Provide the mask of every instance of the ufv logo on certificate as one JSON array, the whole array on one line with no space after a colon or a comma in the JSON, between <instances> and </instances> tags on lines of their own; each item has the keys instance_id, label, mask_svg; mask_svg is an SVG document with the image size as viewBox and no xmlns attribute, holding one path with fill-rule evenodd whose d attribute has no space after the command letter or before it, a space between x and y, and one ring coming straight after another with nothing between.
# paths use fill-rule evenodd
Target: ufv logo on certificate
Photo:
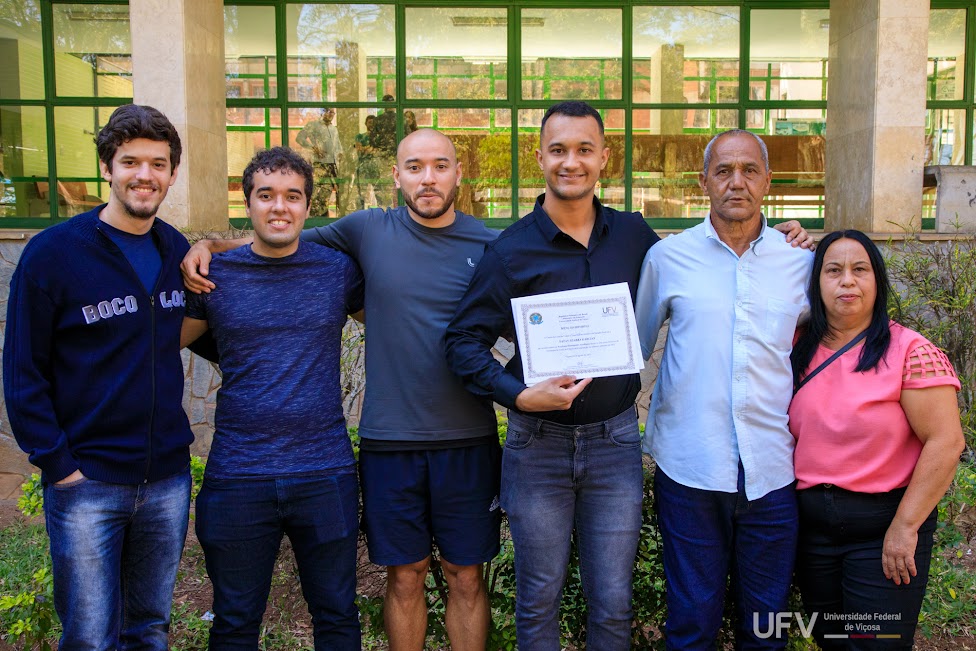
<instances>
[{"instance_id":1,"label":"ufv logo on certificate","mask_svg":"<svg viewBox=\"0 0 976 651\"><path fill-rule=\"evenodd\" d=\"M640 372L644 365L638 337L635 317L628 282L515 298L511 300L525 383L528 387L551 377L574 375L579 378L612 376Z\"/></svg>"}]
</instances>

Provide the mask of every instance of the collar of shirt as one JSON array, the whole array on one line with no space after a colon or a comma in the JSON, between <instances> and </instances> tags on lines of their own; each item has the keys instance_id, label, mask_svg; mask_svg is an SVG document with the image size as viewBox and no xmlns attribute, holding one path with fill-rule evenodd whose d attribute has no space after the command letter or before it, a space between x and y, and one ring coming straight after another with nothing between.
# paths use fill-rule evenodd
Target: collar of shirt
<instances>
[{"instance_id":1,"label":"collar of shirt","mask_svg":"<svg viewBox=\"0 0 976 651\"><path fill-rule=\"evenodd\" d=\"M544 192L538 196L533 210L529 216L534 218L540 229L548 241L554 241L560 236L573 240L569 236L562 232L542 206L545 196ZM605 214L605 208L595 195L593 201L596 218L592 232L599 236L595 240L591 237L590 248L609 232L610 226Z\"/></svg>"},{"instance_id":2,"label":"collar of shirt","mask_svg":"<svg viewBox=\"0 0 976 651\"><path fill-rule=\"evenodd\" d=\"M719 236L714 228L710 214L704 221L705 228L703 232L705 237L716 241L734 254L735 253ZM761 222L760 232L758 237L750 243L750 250L756 255L760 255L760 244L764 239L767 226L767 220L763 214L760 214Z\"/></svg>"}]
</instances>

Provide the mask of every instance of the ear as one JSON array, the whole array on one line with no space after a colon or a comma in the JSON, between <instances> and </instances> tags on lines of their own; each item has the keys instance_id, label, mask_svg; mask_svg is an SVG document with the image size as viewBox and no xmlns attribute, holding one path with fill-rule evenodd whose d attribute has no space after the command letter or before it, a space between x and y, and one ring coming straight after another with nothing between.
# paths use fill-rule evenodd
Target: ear
<instances>
[{"instance_id":1,"label":"ear","mask_svg":"<svg viewBox=\"0 0 976 651\"><path fill-rule=\"evenodd\" d=\"M460 187L462 178L462 165L459 161L456 166L456 187Z\"/></svg>"},{"instance_id":2,"label":"ear","mask_svg":"<svg viewBox=\"0 0 976 651\"><path fill-rule=\"evenodd\" d=\"M394 164L393 169L393 176L394 184L397 189L400 189L399 173L398 166Z\"/></svg>"},{"instance_id":3,"label":"ear","mask_svg":"<svg viewBox=\"0 0 976 651\"><path fill-rule=\"evenodd\" d=\"M175 184L178 175L179 167L179 166L173 168L170 180L168 185L171 187Z\"/></svg>"},{"instance_id":4,"label":"ear","mask_svg":"<svg viewBox=\"0 0 976 651\"><path fill-rule=\"evenodd\" d=\"M112 173L107 164L99 159L99 166L102 178L111 184Z\"/></svg>"},{"instance_id":5,"label":"ear","mask_svg":"<svg viewBox=\"0 0 976 651\"><path fill-rule=\"evenodd\" d=\"M698 173L698 179L699 185L703 192L707 195L706 180L706 176L703 171Z\"/></svg>"},{"instance_id":6,"label":"ear","mask_svg":"<svg viewBox=\"0 0 976 651\"><path fill-rule=\"evenodd\" d=\"M535 156L540 169L543 169L542 157L542 153L540 149L536 149L535 152Z\"/></svg>"},{"instance_id":7,"label":"ear","mask_svg":"<svg viewBox=\"0 0 976 651\"><path fill-rule=\"evenodd\" d=\"M605 169L607 165L610 152L609 147L604 147L601 156L601 164L600 169L603 170Z\"/></svg>"}]
</instances>

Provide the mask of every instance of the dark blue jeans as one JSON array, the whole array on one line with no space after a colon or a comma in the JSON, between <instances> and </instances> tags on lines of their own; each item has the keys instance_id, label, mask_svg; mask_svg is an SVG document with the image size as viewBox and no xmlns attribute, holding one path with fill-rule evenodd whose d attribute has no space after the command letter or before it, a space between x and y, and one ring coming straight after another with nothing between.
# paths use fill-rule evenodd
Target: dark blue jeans
<instances>
[{"instance_id":1,"label":"dark blue jeans","mask_svg":"<svg viewBox=\"0 0 976 651\"><path fill-rule=\"evenodd\" d=\"M754 630L754 620L757 613L764 633L770 613L786 612L796 552L798 519L795 492L792 484L750 502L745 496L743 471L740 464L738 493L701 490L678 484L658 468L655 475L655 494L659 525L662 537L668 614L665 626L666 647L670 650L713 650L722 621L727 582L731 572L732 596L735 602L736 649L783 649L787 641L786 635L764 639Z\"/></svg>"},{"instance_id":2,"label":"dark blue jeans","mask_svg":"<svg viewBox=\"0 0 976 651\"><path fill-rule=\"evenodd\" d=\"M501 502L508 515L514 545L516 580L516 624L518 648L522 651L556 651L560 650L558 612L563 585L566 581L572 534L575 529L578 546L581 578L588 609L586 648L602 651L630 649L632 610L632 575L641 526L642 484L640 437L635 410L629 410L603 423L580 426L563 426L509 411L508 434L503 454Z\"/></svg>"},{"instance_id":3,"label":"dark blue jeans","mask_svg":"<svg viewBox=\"0 0 976 651\"><path fill-rule=\"evenodd\" d=\"M313 621L315 648L343 651L359 650L361 637L357 606L355 602L358 526L358 485L355 473L270 479L214 479L207 477L197 499L196 531L205 555L207 569L214 588L214 622L210 632L210 649L258 649L261 622L267 604L275 561L283 535L288 534L296 558L302 590Z\"/></svg>"},{"instance_id":4,"label":"dark blue jeans","mask_svg":"<svg viewBox=\"0 0 976 651\"><path fill-rule=\"evenodd\" d=\"M906 489L877 494L855 493L832 486L821 485L797 492L800 514L800 539L797 562L796 578L808 617L817 612L813 635L822 649L911 649L919 613L926 589L938 511L933 511L919 529L915 557L917 573L908 584L896 585L883 575L882 552L884 538ZM857 634L893 636L883 639L846 637ZM837 615L853 616L849 620Z\"/></svg>"},{"instance_id":5,"label":"dark blue jeans","mask_svg":"<svg viewBox=\"0 0 976 651\"><path fill-rule=\"evenodd\" d=\"M64 628L59 647L64 651L122 649L165 651L168 647L168 634L173 590L187 530L190 495L190 475L185 471L169 478L148 484L120 485L85 479L61 486L49 484L44 487L45 520L50 539L54 582L54 605Z\"/></svg>"}]
</instances>

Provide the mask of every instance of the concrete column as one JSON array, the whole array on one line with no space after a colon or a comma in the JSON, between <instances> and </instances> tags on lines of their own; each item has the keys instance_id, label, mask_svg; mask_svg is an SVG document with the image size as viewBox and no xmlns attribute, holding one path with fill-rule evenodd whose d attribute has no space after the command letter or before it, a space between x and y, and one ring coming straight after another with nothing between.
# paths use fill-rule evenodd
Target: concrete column
<instances>
[{"instance_id":1,"label":"concrete column","mask_svg":"<svg viewBox=\"0 0 976 651\"><path fill-rule=\"evenodd\" d=\"M827 123L825 230L855 228L868 232L896 232L909 225L920 226L924 154L925 91L929 0L832 0L830 4L830 37Z\"/></svg>"},{"instance_id":2,"label":"concrete column","mask_svg":"<svg viewBox=\"0 0 976 651\"><path fill-rule=\"evenodd\" d=\"M225 97L223 3L218 0L130 0L130 12L134 89L134 103L152 105L163 112L179 130L183 147L183 153L177 179L159 213L169 224L192 231L226 230L228 226L228 210Z\"/></svg>"}]
</instances>

